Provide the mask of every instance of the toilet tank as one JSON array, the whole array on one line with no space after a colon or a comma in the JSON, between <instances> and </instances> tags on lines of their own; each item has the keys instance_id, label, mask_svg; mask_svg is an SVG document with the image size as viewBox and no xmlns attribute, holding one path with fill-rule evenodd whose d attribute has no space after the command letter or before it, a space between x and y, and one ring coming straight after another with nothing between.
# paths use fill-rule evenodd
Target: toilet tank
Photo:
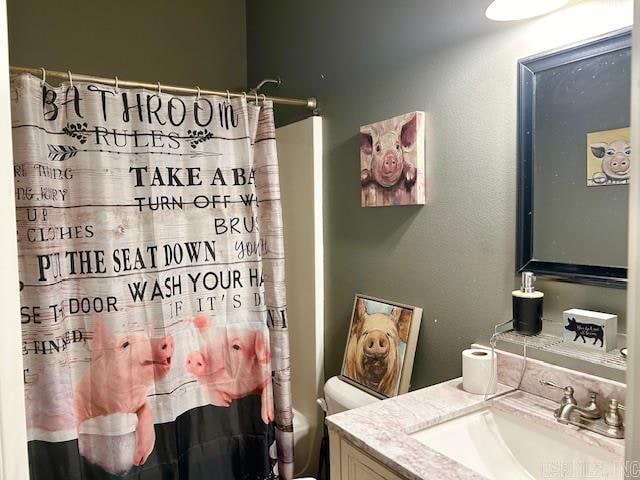
<instances>
[{"instance_id":1,"label":"toilet tank","mask_svg":"<svg viewBox=\"0 0 640 480\"><path fill-rule=\"evenodd\" d=\"M380 400L380 399L363 391L335 376L329 379L325 384L324 391L324 396L327 408L327 415L332 415L344 411L363 406Z\"/></svg>"}]
</instances>

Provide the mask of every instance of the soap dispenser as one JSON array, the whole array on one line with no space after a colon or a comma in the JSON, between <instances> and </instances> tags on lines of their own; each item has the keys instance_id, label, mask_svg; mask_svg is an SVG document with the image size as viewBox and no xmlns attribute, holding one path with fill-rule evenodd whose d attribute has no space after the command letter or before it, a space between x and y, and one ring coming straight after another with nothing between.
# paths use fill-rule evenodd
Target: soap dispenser
<instances>
[{"instance_id":1,"label":"soap dispenser","mask_svg":"<svg viewBox=\"0 0 640 480\"><path fill-rule=\"evenodd\" d=\"M513 327L515 331L523 335L535 335L541 332L542 328L543 305L544 293L535 290L535 284L536 276L531 272L522 272L522 281L521 288L512 292L513 316Z\"/></svg>"}]
</instances>

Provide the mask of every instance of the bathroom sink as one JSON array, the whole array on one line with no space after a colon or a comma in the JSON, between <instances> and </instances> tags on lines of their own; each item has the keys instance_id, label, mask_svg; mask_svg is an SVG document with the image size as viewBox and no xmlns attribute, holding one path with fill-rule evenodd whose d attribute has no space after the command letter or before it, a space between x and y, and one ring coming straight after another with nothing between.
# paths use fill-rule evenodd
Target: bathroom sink
<instances>
[{"instance_id":1,"label":"bathroom sink","mask_svg":"<svg viewBox=\"0 0 640 480\"><path fill-rule=\"evenodd\" d=\"M556 430L498 409L488 408L450 420L411 434L413 438L488 478L506 480L564 478L589 478L608 479L623 478L621 457Z\"/></svg>"}]
</instances>

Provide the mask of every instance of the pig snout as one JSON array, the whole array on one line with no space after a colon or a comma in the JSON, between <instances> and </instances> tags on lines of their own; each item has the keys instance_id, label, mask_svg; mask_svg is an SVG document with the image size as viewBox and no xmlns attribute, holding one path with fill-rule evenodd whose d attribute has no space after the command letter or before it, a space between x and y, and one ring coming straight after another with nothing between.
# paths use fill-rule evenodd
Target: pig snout
<instances>
[{"instance_id":1,"label":"pig snout","mask_svg":"<svg viewBox=\"0 0 640 480\"><path fill-rule=\"evenodd\" d=\"M398 165L398 158L396 154L390 152L385 154L383 161L383 171L388 174L396 172Z\"/></svg>"},{"instance_id":2,"label":"pig snout","mask_svg":"<svg viewBox=\"0 0 640 480\"><path fill-rule=\"evenodd\" d=\"M152 359L156 376L161 377L167 374L171 366L171 362L174 351L174 341L171 335L164 337L151 339Z\"/></svg>"},{"instance_id":3,"label":"pig snout","mask_svg":"<svg viewBox=\"0 0 640 480\"><path fill-rule=\"evenodd\" d=\"M188 355L186 361L186 367L187 371L198 377L205 375L208 369L208 364L204 356L201 352L193 352Z\"/></svg>"},{"instance_id":4,"label":"pig snout","mask_svg":"<svg viewBox=\"0 0 640 480\"><path fill-rule=\"evenodd\" d=\"M171 335L161 338L151 339L152 348L154 359L154 361L165 362L170 364L173 355L174 349L174 341Z\"/></svg>"},{"instance_id":5,"label":"pig snout","mask_svg":"<svg viewBox=\"0 0 640 480\"><path fill-rule=\"evenodd\" d=\"M377 161L375 168L375 177L377 182L384 187L390 187L396 184L400 179L402 174L404 162L402 156L400 156L394 152L388 151Z\"/></svg>"},{"instance_id":6,"label":"pig snout","mask_svg":"<svg viewBox=\"0 0 640 480\"><path fill-rule=\"evenodd\" d=\"M384 332L379 330L375 330L368 333L366 339L365 337L364 351L367 356L379 358L383 358L388 354L390 346L389 340Z\"/></svg>"},{"instance_id":7,"label":"pig snout","mask_svg":"<svg viewBox=\"0 0 640 480\"><path fill-rule=\"evenodd\" d=\"M609 166L613 172L618 173L626 173L629 167L629 162L627 158L623 155L614 155L609 162Z\"/></svg>"}]
</instances>

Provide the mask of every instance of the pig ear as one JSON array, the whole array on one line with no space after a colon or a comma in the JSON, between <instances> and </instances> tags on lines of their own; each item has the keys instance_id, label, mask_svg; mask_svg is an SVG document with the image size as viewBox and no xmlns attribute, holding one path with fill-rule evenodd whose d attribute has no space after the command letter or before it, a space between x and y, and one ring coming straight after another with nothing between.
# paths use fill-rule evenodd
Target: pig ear
<instances>
[{"instance_id":1,"label":"pig ear","mask_svg":"<svg viewBox=\"0 0 640 480\"><path fill-rule=\"evenodd\" d=\"M200 315L202 316L197 316L192 319L193 323L202 334L204 334L204 333L207 328L209 324L209 317L204 315Z\"/></svg>"},{"instance_id":2,"label":"pig ear","mask_svg":"<svg viewBox=\"0 0 640 480\"><path fill-rule=\"evenodd\" d=\"M270 359L269 350L266 343L264 335L260 331L256 331L255 334L254 345L255 349L256 357L259 363L263 363L264 364L268 363Z\"/></svg>"},{"instance_id":3,"label":"pig ear","mask_svg":"<svg viewBox=\"0 0 640 480\"><path fill-rule=\"evenodd\" d=\"M93 335L92 350L103 350L111 347L116 344L115 337L111 332L106 326L101 316L98 316L94 323Z\"/></svg>"},{"instance_id":4,"label":"pig ear","mask_svg":"<svg viewBox=\"0 0 640 480\"><path fill-rule=\"evenodd\" d=\"M366 154L371 154L373 150L373 142L372 135L369 133L364 132L360 132L360 150Z\"/></svg>"},{"instance_id":5,"label":"pig ear","mask_svg":"<svg viewBox=\"0 0 640 480\"><path fill-rule=\"evenodd\" d=\"M358 298L356 305L356 312L358 317L361 317L361 319L364 319L367 315L364 299L360 298Z\"/></svg>"},{"instance_id":6,"label":"pig ear","mask_svg":"<svg viewBox=\"0 0 640 480\"><path fill-rule=\"evenodd\" d=\"M397 326L400 340L406 343L408 342L409 332L410 330L413 311L408 309L395 309L399 311L399 315L396 321Z\"/></svg>"},{"instance_id":7,"label":"pig ear","mask_svg":"<svg viewBox=\"0 0 640 480\"><path fill-rule=\"evenodd\" d=\"M364 299L358 298L356 302L355 314L353 320L350 335L357 335L362 326L365 322L367 315Z\"/></svg>"},{"instance_id":8,"label":"pig ear","mask_svg":"<svg viewBox=\"0 0 640 480\"><path fill-rule=\"evenodd\" d=\"M403 148L408 148L412 146L416 141L417 137L417 120L418 116L417 113L414 113L409 121L406 122L402 127L400 137Z\"/></svg>"},{"instance_id":9,"label":"pig ear","mask_svg":"<svg viewBox=\"0 0 640 480\"><path fill-rule=\"evenodd\" d=\"M593 155L598 158L603 158L605 153L605 151L607 144L602 142L597 142L599 143L594 143L590 145L590 148Z\"/></svg>"}]
</instances>

